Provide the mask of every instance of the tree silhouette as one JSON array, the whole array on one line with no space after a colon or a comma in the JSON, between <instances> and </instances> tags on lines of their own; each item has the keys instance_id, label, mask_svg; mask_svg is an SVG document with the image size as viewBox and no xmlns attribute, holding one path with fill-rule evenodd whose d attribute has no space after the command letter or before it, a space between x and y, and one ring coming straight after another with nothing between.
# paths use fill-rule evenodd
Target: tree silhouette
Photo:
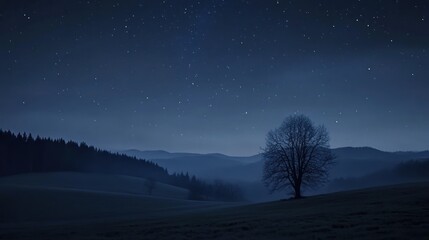
<instances>
[{"instance_id":1,"label":"tree silhouette","mask_svg":"<svg viewBox=\"0 0 429 240\"><path fill-rule=\"evenodd\" d=\"M266 146L263 153L264 161L263 180L267 187L273 192L279 190L285 190L289 189L293 190L295 198L302 198L301 187L315 187L327 180L329 167L333 162L334 158L329 147L329 137L326 128L322 126L315 126L309 118L303 115L295 115L289 117L284 120L280 127L269 132L266 139Z\"/></svg>"}]
</instances>

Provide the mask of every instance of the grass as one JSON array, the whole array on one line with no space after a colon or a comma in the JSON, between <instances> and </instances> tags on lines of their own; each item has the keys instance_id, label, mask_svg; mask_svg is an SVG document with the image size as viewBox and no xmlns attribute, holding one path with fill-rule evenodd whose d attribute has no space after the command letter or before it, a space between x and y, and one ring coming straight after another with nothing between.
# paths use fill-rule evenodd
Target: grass
<instances>
[{"instance_id":1,"label":"grass","mask_svg":"<svg viewBox=\"0 0 429 240\"><path fill-rule=\"evenodd\" d=\"M145 195L149 195L148 190L145 185L146 180L141 178L128 176L90 173L66 172L52 172L50 173L41 173L16 175L0 178L0 185L15 185L31 187L45 187L69 189L107 192L116 193L123 193ZM156 183L154 190L150 195L154 196L179 199L187 199L189 194L187 189L177 187L161 183Z\"/></svg>"},{"instance_id":2,"label":"grass","mask_svg":"<svg viewBox=\"0 0 429 240\"><path fill-rule=\"evenodd\" d=\"M127 204L126 210L122 208L125 200L113 200L109 197L118 198L122 197L107 195L102 197L109 198L112 205L106 207L119 206L118 214L123 217L112 218L108 216L85 222L69 221L47 221L39 219L37 223L16 224L12 222L0 224L0 239L331 239L429 239L429 183L416 183L320 195L297 200L280 201L248 205L231 205L219 203L206 203L168 199L175 202L163 202L158 199L138 198L130 201L136 205ZM27 189L22 189L22 195L11 194L11 198L18 198L28 196ZM71 194L64 199L72 198L73 193L60 192L59 196ZM87 205L101 200L88 198ZM48 193L33 191L41 197ZM40 213L50 208L47 203L46 209L41 209ZM85 213L80 220L88 219ZM86 211L93 211L91 205ZM57 198L55 201L66 201ZM8 213L14 214L15 210Z\"/></svg>"}]
</instances>

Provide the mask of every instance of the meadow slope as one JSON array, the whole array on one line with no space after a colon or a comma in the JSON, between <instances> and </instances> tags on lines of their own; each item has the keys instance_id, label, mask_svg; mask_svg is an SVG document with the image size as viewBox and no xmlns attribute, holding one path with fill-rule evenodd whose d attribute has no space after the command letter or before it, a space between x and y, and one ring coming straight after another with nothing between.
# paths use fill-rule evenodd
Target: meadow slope
<instances>
[{"instance_id":1,"label":"meadow slope","mask_svg":"<svg viewBox=\"0 0 429 240\"><path fill-rule=\"evenodd\" d=\"M144 195L148 195L160 197L180 199L188 199L189 195L189 191L186 189L170 185L157 182L154 186L152 191L149 194L145 179L138 177L119 175L93 173L71 172L49 172L47 173L34 173L14 175L0 178L0 186L5 185L12 185L26 187L32 187L53 188L75 190L80 190L97 191L115 193L122 193Z\"/></svg>"},{"instance_id":2,"label":"meadow slope","mask_svg":"<svg viewBox=\"0 0 429 240\"><path fill-rule=\"evenodd\" d=\"M329 238L346 239L427 239L429 232L429 182L390 186L315 196L299 200L290 200L248 205L213 208L202 211L188 211L169 215L168 211L157 217L155 213L153 218L133 218L107 222L97 221L84 224L69 224L65 222L59 225L47 225L35 227L23 227L3 226L0 236L1 239L325 239Z\"/></svg>"}]
</instances>

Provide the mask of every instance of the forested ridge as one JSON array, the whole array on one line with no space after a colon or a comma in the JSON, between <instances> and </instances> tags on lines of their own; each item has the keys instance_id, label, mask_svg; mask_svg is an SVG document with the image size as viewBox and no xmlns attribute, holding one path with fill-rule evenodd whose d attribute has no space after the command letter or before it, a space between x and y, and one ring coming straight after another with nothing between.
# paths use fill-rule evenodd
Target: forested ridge
<instances>
[{"instance_id":1,"label":"forested ridge","mask_svg":"<svg viewBox=\"0 0 429 240\"><path fill-rule=\"evenodd\" d=\"M221 182L215 182L211 184L200 180L186 173L179 173L169 174L167 170L152 162L121 154L113 153L90 146L83 142L81 143L59 139L43 138L38 136L34 137L30 134L22 133L15 134L9 131L0 130L0 176L29 173L68 171L95 173L101 173L134 176L161 182L188 189L190 190L190 199L234 201L243 199L240 189L233 185Z\"/></svg>"}]
</instances>

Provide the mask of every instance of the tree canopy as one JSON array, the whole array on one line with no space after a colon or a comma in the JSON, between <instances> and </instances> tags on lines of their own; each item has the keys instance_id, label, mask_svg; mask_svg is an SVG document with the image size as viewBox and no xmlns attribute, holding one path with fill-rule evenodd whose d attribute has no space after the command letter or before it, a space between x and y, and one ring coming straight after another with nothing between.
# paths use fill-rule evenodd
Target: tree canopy
<instances>
[{"instance_id":1,"label":"tree canopy","mask_svg":"<svg viewBox=\"0 0 429 240\"><path fill-rule=\"evenodd\" d=\"M333 162L334 158L329 146L329 136L325 126L315 126L313 122L306 116L302 115L293 115L284 120L280 127L269 132L266 139L266 146L263 153L264 159L263 179L265 184L271 191L286 190L288 189L293 190L295 199L302 196L301 187L315 187L327 180L329 168Z\"/></svg>"}]
</instances>

